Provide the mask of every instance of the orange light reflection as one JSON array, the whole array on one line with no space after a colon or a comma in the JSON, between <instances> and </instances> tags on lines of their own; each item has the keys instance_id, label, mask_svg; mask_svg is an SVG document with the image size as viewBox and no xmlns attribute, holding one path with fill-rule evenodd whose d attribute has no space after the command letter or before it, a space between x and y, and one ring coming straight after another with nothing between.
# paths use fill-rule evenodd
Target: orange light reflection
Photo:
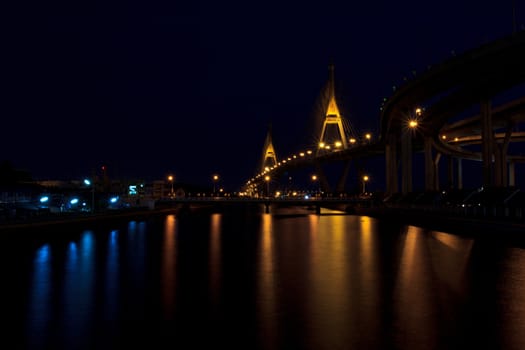
<instances>
[{"instance_id":1,"label":"orange light reflection","mask_svg":"<svg viewBox=\"0 0 525 350\"><path fill-rule=\"evenodd\" d=\"M163 256L162 271L162 282L163 286L162 290L164 303L164 315L165 319L172 319L174 315L175 289L176 252L175 246L176 224L175 215L168 215L165 220L163 248L162 252Z\"/></svg>"}]
</instances>

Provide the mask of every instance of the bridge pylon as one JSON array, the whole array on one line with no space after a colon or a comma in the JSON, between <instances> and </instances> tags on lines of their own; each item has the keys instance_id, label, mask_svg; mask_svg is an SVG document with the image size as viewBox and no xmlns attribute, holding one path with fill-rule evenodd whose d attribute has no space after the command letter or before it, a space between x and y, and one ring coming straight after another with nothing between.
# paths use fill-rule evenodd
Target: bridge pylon
<instances>
[{"instance_id":1,"label":"bridge pylon","mask_svg":"<svg viewBox=\"0 0 525 350\"><path fill-rule=\"evenodd\" d=\"M261 173L270 170L274 166L278 164L276 153L273 145L272 138L272 127L270 122L268 129L268 132L264 143L262 159L260 171Z\"/></svg>"},{"instance_id":2,"label":"bridge pylon","mask_svg":"<svg viewBox=\"0 0 525 350\"><path fill-rule=\"evenodd\" d=\"M316 156L326 152L348 149L348 136L345 130L343 117L342 117L336 100L335 91L334 65L330 63L329 68L328 97L328 102L322 127L317 147Z\"/></svg>"}]
</instances>

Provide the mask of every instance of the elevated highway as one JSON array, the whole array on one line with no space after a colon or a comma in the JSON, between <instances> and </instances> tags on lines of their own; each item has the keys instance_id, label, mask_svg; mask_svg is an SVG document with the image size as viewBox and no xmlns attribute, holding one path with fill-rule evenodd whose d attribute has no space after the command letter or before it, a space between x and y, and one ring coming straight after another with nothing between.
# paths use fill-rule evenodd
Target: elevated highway
<instances>
[{"instance_id":1,"label":"elevated highway","mask_svg":"<svg viewBox=\"0 0 525 350\"><path fill-rule=\"evenodd\" d=\"M492 99L525 82L525 32L521 32L474 49L452 58L432 68L398 89L382 106L381 121L381 140L385 146L387 185L387 192L393 193L398 192L399 176L401 180L401 192L406 193L412 191L412 152L423 149L425 156L425 187L428 191L437 189L438 164L441 155L481 161L484 185L501 186L514 185L508 181L507 167L509 160L520 160L522 156L507 156L509 142L523 142L523 135L515 130L517 124L524 121L523 98L492 110ZM454 122L463 112L477 105L480 111L479 115ZM459 146L475 143L482 147L479 151L467 150ZM417 120L417 130L410 130L408 124L410 120ZM419 115L415 115L416 108L422 108L423 112ZM401 162L401 175L398 175L397 166Z\"/></svg>"}]
</instances>

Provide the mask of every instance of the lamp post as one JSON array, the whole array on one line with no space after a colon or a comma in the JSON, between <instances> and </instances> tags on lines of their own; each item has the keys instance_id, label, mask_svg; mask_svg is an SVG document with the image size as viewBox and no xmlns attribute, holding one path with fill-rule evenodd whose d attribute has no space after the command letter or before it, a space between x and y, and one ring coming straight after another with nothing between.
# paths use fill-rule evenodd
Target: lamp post
<instances>
[{"instance_id":1,"label":"lamp post","mask_svg":"<svg viewBox=\"0 0 525 350\"><path fill-rule=\"evenodd\" d=\"M213 180L213 193L214 197L216 193L216 184L219 179L219 176L216 174L214 174L212 178Z\"/></svg>"},{"instance_id":2,"label":"lamp post","mask_svg":"<svg viewBox=\"0 0 525 350\"><path fill-rule=\"evenodd\" d=\"M362 179L363 190L362 191L364 195L366 192L366 183L367 183L369 179L368 175L364 175Z\"/></svg>"},{"instance_id":3,"label":"lamp post","mask_svg":"<svg viewBox=\"0 0 525 350\"><path fill-rule=\"evenodd\" d=\"M94 183L90 182L92 181L88 179L84 179L84 184L87 186L91 186L91 213L94 213L95 209L95 205L94 192Z\"/></svg>"},{"instance_id":4,"label":"lamp post","mask_svg":"<svg viewBox=\"0 0 525 350\"><path fill-rule=\"evenodd\" d=\"M402 178L402 193L405 194L412 192L412 165L413 159L412 140L416 133L419 127L419 119L422 113L422 109L418 107L407 115L406 126L402 132L401 149Z\"/></svg>"},{"instance_id":5,"label":"lamp post","mask_svg":"<svg viewBox=\"0 0 525 350\"><path fill-rule=\"evenodd\" d=\"M265 177L266 185L267 193L267 197L271 196L270 195L269 188L270 176L266 175Z\"/></svg>"},{"instance_id":6,"label":"lamp post","mask_svg":"<svg viewBox=\"0 0 525 350\"><path fill-rule=\"evenodd\" d=\"M311 180L313 181L315 187L315 183L318 179L317 174L316 176L315 174L311 176ZM319 190L318 192L316 189L315 195L317 198L317 193L321 191Z\"/></svg>"},{"instance_id":7,"label":"lamp post","mask_svg":"<svg viewBox=\"0 0 525 350\"><path fill-rule=\"evenodd\" d=\"M174 194L173 183L174 178L171 174L170 176L169 174L168 179L171 184L170 197L173 197Z\"/></svg>"}]
</instances>

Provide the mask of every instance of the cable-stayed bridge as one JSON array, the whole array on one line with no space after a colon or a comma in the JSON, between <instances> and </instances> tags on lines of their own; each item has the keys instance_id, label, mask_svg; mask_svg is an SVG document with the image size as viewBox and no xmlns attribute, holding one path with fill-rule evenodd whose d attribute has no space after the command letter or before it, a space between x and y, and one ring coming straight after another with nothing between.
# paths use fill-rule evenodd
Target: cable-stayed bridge
<instances>
[{"instance_id":1,"label":"cable-stayed bridge","mask_svg":"<svg viewBox=\"0 0 525 350\"><path fill-rule=\"evenodd\" d=\"M502 188L516 187L517 165L525 162L525 153L518 145L525 140L525 131L522 124L525 120L525 36L523 31L457 55L431 68L394 90L393 95L383 101L379 118L380 129L378 135L357 135L350 122L341 115L335 92L334 66L330 64L323 124L318 132L319 136L315 143L290 155L277 158L278 148L273 143L270 127L263 149L263 156L257 173L245 183L244 194L254 197L268 197L283 194L289 174L300 169L309 169L313 181L319 183L319 193L336 196L347 192L348 186L366 192L368 177L361 164L372 158L379 159L383 165L384 183L381 190L388 195L413 193L414 174L420 174L425 191L436 191L480 186ZM479 184L471 183L471 179L463 177L467 165L471 168L476 168L481 180ZM336 177L330 179L325 170L332 164L338 164L340 169ZM348 184L349 172L356 172L358 184ZM515 94L521 88L521 93L505 100L503 96ZM444 182L441 174L447 174ZM421 160L416 163L416 156Z\"/></svg>"}]
</instances>

